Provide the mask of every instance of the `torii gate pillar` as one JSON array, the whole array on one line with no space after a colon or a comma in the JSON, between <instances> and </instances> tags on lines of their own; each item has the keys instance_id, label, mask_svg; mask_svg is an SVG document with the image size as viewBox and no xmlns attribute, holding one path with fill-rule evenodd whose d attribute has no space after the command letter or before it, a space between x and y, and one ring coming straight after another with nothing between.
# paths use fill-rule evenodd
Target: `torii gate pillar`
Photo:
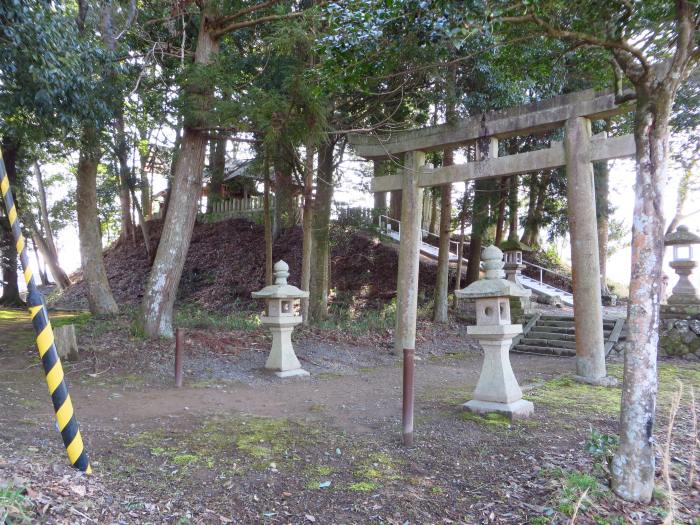
<instances>
[{"instance_id":1,"label":"torii gate pillar","mask_svg":"<svg viewBox=\"0 0 700 525\"><path fill-rule=\"evenodd\" d=\"M397 283L397 313L395 339L395 349L399 356L404 349L415 349L418 285L419 263L421 236L422 204L424 190L419 185L419 175L425 159L424 153L417 151L406 153L402 173L402 191L399 260Z\"/></svg>"},{"instance_id":2,"label":"torii gate pillar","mask_svg":"<svg viewBox=\"0 0 700 525\"><path fill-rule=\"evenodd\" d=\"M600 271L597 232L595 195L593 168L591 160L591 138L590 121L583 117L574 117L567 120L565 126L565 150L572 267L576 342L576 357L577 379L588 383L599 384L611 383L606 374L600 280Z\"/></svg>"}]
</instances>

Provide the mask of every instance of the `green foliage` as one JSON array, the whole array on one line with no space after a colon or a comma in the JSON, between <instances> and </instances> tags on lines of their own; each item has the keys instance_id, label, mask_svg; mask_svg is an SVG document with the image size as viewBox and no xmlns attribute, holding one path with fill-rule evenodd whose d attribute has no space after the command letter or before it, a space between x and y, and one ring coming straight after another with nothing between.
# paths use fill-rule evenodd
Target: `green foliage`
<instances>
[{"instance_id":1,"label":"green foliage","mask_svg":"<svg viewBox=\"0 0 700 525\"><path fill-rule=\"evenodd\" d=\"M0 522L3 523L20 525L21 524L29 524L33 522L28 512L30 503L24 495L24 490L12 485L0 488Z\"/></svg>"},{"instance_id":2,"label":"green foliage","mask_svg":"<svg viewBox=\"0 0 700 525\"><path fill-rule=\"evenodd\" d=\"M618 436L611 434L603 434L591 427L585 446L586 451L599 458L606 458L611 457L619 442Z\"/></svg>"},{"instance_id":3,"label":"green foliage","mask_svg":"<svg viewBox=\"0 0 700 525\"><path fill-rule=\"evenodd\" d=\"M221 314L207 311L193 304L185 304L178 307L175 313L175 325L185 328L213 328L221 330L257 330L261 325L259 315L256 313L239 309L235 307L230 314Z\"/></svg>"},{"instance_id":4,"label":"green foliage","mask_svg":"<svg viewBox=\"0 0 700 525\"><path fill-rule=\"evenodd\" d=\"M15 133L44 133L59 127L70 127L76 118L102 122L109 116L108 105L103 97L110 94L109 85L101 83L101 73L110 65L96 38L80 34L71 10L64 4L45 0L33 0L24 2L5 2L0 5L0 40L5 44L0 47L0 73L3 79L0 89L0 105L1 125L5 128L13 128Z\"/></svg>"}]
</instances>

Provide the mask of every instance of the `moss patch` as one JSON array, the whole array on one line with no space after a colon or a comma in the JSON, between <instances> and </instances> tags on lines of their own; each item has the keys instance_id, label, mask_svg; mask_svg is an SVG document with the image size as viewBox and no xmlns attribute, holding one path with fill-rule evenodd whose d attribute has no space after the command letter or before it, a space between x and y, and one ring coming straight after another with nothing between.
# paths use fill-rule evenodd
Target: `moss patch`
<instances>
[{"instance_id":1,"label":"moss patch","mask_svg":"<svg viewBox=\"0 0 700 525\"><path fill-rule=\"evenodd\" d=\"M505 428L509 428L512 423L508 417L502 414L496 413L476 414L468 411L464 411L459 414L459 418L464 421L469 421L484 425L491 427Z\"/></svg>"},{"instance_id":2,"label":"moss patch","mask_svg":"<svg viewBox=\"0 0 700 525\"><path fill-rule=\"evenodd\" d=\"M305 445L315 435L316 431L284 419L271 419L259 417L237 417L235 418L213 418L205 420L204 424L195 431L172 432L160 429L138 433L125 440L123 445L128 449L134 449L135 454L147 454L161 458L167 464L182 470L193 466L206 469L216 469L225 474L240 474L246 471L261 471L267 469L274 462L278 469L299 460L296 451L297 447Z\"/></svg>"},{"instance_id":3,"label":"moss patch","mask_svg":"<svg viewBox=\"0 0 700 525\"><path fill-rule=\"evenodd\" d=\"M352 483L348 486L348 490L356 492L370 492L378 488L379 486L378 484L373 482L367 481L361 481L359 482Z\"/></svg>"},{"instance_id":4,"label":"moss patch","mask_svg":"<svg viewBox=\"0 0 700 525\"><path fill-rule=\"evenodd\" d=\"M621 388L613 388L601 387L580 383L569 377L560 377L546 382L545 384L529 392L527 397L536 404L541 404L551 408L556 408L559 413L569 417L584 413L596 413L613 416L619 413L621 397Z\"/></svg>"},{"instance_id":5,"label":"moss patch","mask_svg":"<svg viewBox=\"0 0 700 525\"><path fill-rule=\"evenodd\" d=\"M24 310L8 309L4 309L0 311L0 338L3 342L3 346L11 350L24 350L34 345L35 341L35 337L33 329L28 313Z\"/></svg>"},{"instance_id":6,"label":"moss patch","mask_svg":"<svg viewBox=\"0 0 700 525\"><path fill-rule=\"evenodd\" d=\"M375 483L381 481L400 480L401 476L399 473L401 462L382 452L373 452L365 457L361 452L357 454L358 458L357 462L358 466L352 475L360 481L366 481Z\"/></svg>"}]
</instances>

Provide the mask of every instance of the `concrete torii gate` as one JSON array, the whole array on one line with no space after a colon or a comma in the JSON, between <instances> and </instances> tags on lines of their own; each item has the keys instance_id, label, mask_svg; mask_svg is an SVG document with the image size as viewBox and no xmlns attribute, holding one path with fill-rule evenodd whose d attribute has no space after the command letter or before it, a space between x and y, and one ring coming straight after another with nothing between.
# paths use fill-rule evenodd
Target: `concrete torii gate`
<instances>
[{"instance_id":1,"label":"concrete torii gate","mask_svg":"<svg viewBox=\"0 0 700 525\"><path fill-rule=\"evenodd\" d=\"M401 174L376 177L372 180L371 192L402 190L401 213L401 237L399 259L395 347L411 359L415 349L419 256L423 188L463 181L508 176L565 166L567 178L576 337L576 372L581 380L595 384L606 383L606 376L594 183L592 162L635 155L635 143L632 134L610 138L603 135L591 136L591 121L631 111L631 106L617 105L613 93L586 90L553 98L547 101L477 115L455 122L381 136L355 134L350 136L350 142L357 155L369 160L387 159L403 154L404 160ZM564 127L564 142L554 142L548 149L498 157L498 139L544 131ZM424 152L475 144L477 148L478 161L432 169L424 166ZM404 437L409 422L412 435L412 421L406 422L407 401L412 405L412 393L408 401L404 395Z\"/></svg>"}]
</instances>

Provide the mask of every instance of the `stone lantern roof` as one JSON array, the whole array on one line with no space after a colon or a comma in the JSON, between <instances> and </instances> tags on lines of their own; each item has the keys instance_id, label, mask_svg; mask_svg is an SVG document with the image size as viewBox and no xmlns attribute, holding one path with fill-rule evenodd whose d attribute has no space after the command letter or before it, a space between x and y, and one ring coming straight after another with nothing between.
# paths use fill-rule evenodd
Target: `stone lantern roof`
<instances>
[{"instance_id":1,"label":"stone lantern roof","mask_svg":"<svg viewBox=\"0 0 700 525\"><path fill-rule=\"evenodd\" d=\"M527 297L531 295L531 290L526 290L517 283L505 279L505 273L503 270L504 263L502 259L503 253L498 247L491 245L484 249L482 257L486 271L485 278L475 281L465 288L461 290L456 290L455 293L459 298L472 299L495 297Z\"/></svg>"},{"instance_id":2,"label":"stone lantern roof","mask_svg":"<svg viewBox=\"0 0 700 525\"><path fill-rule=\"evenodd\" d=\"M700 236L697 235L689 231L688 227L684 225L679 225L676 230L676 231L666 234L664 238L664 246L683 245L700 244Z\"/></svg>"},{"instance_id":3,"label":"stone lantern roof","mask_svg":"<svg viewBox=\"0 0 700 525\"><path fill-rule=\"evenodd\" d=\"M520 242L517 237L511 237L504 241L500 244L500 248L503 252L512 251L531 252L532 248L524 243Z\"/></svg>"},{"instance_id":4,"label":"stone lantern roof","mask_svg":"<svg viewBox=\"0 0 700 525\"><path fill-rule=\"evenodd\" d=\"M278 261L274 266L275 283L267 286L261 290L251 293L252 298L267 299L292 299L305 298L309 297L309 292L301 290L295 286L288 284L287 279L289 275L289 267L287 263L283 261Z\"/></svg>"}]
</instances>

